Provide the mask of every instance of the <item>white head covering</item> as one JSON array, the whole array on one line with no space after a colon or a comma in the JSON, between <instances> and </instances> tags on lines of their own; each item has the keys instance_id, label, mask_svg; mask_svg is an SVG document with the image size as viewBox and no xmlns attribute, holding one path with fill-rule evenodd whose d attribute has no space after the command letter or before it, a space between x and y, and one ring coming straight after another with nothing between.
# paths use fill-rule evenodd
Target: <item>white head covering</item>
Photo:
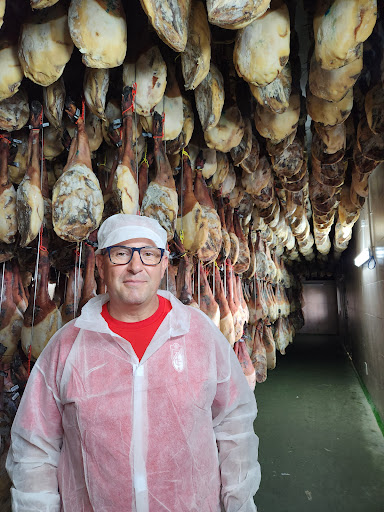
<instances>
[{"instance_id":1,"label":"white head covering","mask_svg":"<svg viewBox=\"0 0 384 512\"><path fill-rule=\"evenodd\" d=\"M134 238L146 238L152 240L155 246L159 248L166 249L167 243L167 233L157 220L145 216L124 214L115 214L106 219L98 231L98 248L95 254L100 254L102 249L109 247Z\"/></svg>"}]
</instances>

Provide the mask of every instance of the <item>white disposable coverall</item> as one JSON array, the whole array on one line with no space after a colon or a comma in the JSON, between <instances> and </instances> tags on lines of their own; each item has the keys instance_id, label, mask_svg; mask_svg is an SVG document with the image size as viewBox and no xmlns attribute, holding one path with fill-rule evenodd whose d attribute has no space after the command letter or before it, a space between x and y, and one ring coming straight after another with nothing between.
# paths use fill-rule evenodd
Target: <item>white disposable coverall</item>
<instances>
[{"instance_id":1,"label":"white disposable coverall","mask_svg":"<svg viewBox=\"0 0 384 512\"><path fill-rule=\"evenodd\" d=\"M226 512L255 512L253 497L259 486L258 439L253 430L253 423L257 412L256 403L232 348L226 339L208 318L198 310L185 306L169 292L158 291L172 303L172 309L159 328L140 362L129 343L111 331L100 314L102 306L108 299L108 294L92 298L83 309L81 316L58 331L48 344L34 366L12 429L12 442L7 461L7 468L14 485L12 489L13 512L164 512L220 512L222 505Z\"/></svg>"}]
</instances>

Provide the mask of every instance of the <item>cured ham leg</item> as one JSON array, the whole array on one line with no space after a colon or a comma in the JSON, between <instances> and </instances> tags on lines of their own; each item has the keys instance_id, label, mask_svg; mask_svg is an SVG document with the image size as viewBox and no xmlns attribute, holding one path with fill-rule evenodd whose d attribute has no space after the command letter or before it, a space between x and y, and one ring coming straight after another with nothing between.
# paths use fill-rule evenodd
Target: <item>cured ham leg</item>
<instances>
[{"instance_id":1,"label":"cured ham leg","mask_svg":"<svg viewBox=\"0 0 384 512\"><path fill-rule=\"evenodd\" d=\"M139 54L136 60L128 55L124 63L123 70L123 84L132 86L136 81L137 85L137 93L135 101L135 108L138 115L143 116L149 116L152 110L162 99L164 94L167 82L167 68L158 46L154 45L151 40L143 44L138 52ZM128 45L128 52L137 47L133 45ZM144 37L142 33L140 40Z\"/></svg>"},{"instance_id":2,"label":"cured ham leg","mask_svg":"<svg viewBox=\"0 0 384 512\"><path fill-rule=\"evenodd\" d=\"M16 201L16 209L18 229L21 236L20 244L22 248L26 246L38 235L43 220L44 212L44 203L41 188L41 181L39 155L39 139L40 127L42 120L42 107L39 102L33 101L31 107L31 118L30 120L32 128L29 135L29 163L24 177L17 190Z\"/></svg>"},{"instance_id":3,"label":"cured ham leg","mask_svg":"<svg viewBox=\"0 0 384 512\"><path fill-rule=\"evenodd\" d=\"M200 259L206 262L210 262L216 260L220 251L222 243L222 239L220 218L215 208L204 179L202 176L202 169L204 165L204 162L200 154L196 161L196 176L195 180L194 191L196 198L199 202L203 210L203 213L208 222L208 236L206 241L202 248L197 253Z\"/></svg>"},{"instance_id":4,"label":"cured ham leg","mask_svg":"<svg viewBox=\"0 0 384 512\"><path fill-rule=\"evenodd\" d=\"M193 297L192 282L192 274L193 266L176 232L172 243L180 257L178 268L176 283L176 296L182 303L200 309Z\"/></svg>"},{"instance_id":5,"label":"cured ham leg","mask_svg":"<svg viewBox=\"0 0 384 512\"><path fill-rule=\"evenodd\" d=\"M249 284L248 295L246 298L248 310L249 312L249 318L248 323L253 326L257 323L256 316L256 296L255 287L256 285L253 279Z\"/></svg>"},{"instance_id":6,"label":"cured ham leg","mask_svg":"<svg viewBox=\"0 0 384 512\"><path fill-rule=\"evenodd\" d=\"M19 266L16 258L13 258L12 261L13 284L13 300L16 306L22 314L26 311L28 304L28 300L26 296L21 277Z\"/></svg>"},{"instance_id":7,"label":"cured ham leg","mask_svg":"<svg viewBox=\"0 0 384 512\"><path fill-rule=\"evenodd\" d=\"M23 351L27 355L31 349L31 356L32 360L36 360L50 339L61 326L62 322L60 313L54 301L49 296L48 291L49 273L50 265L47 247L48 247L48 237L45 229L43 229L39 251L38 275L34 287L37 287L36 292L36 300L34 300L34 288L32 291L27 309L24 315L24 321L21 333L21 344Z\"/></svg>"},{"instance_id":8,"label":"cured ham leg","mask_svg":"<svg viewBox=\"0 0 384 512\"><path fill-rule=\"evenodd\" d=\"M239 240L237 236L234 231L233 220L233 210L229 204L228 204L226 208L226 214L225 219L228 232L230 238L231 246L229 257L233 265L236 264L239 257L239 253L240 249Z\"/></svg>"},{"instance_id":9,"label":"cured ham leg","mask_svg":"<svg viewBox=\"0 0 384 512\"><path fill-rule=\"evenodd\" d=\"M177 220L177 231L180 237L181 229L183 232L183 244L185 249L191 254L195 254L203 247L207 240L208 236L208 220L204 213L203 208L197 200L194 193L193 188L192 172L190 160L188 156L183 153L183 189L181 192L181 201L182 207L181 216Z\"/></svg>"},{"instance_id":10,"label":"cured ham leg","mask_svg":"<svg viewBox=\"0 0 384 512\"><path fill-rule=\"evenodd\" d=\"M188 31L188 22L191 4L191 0L180 0L176 2L169 0L141 0L141 4L158 36L170 47L177 52L183 52L187 43Z\"/></svg>"},{"instance_id":11,"label":"cured ham leg","mask_svg":"<svg viewBox=\"0 0 384 512\"><path fill-rule=\"evenodd\" d=\"M127 85L123 91L122 101L123 123L123 148L122 159L116 170L113 185L113 190L121 212L127 214L137 214L139 206L139 190L137 182L136 169L136 161L132 145L133 137L133 89Z\"/></svg>"},{"instance_id":12,"label":"cured ham leg","mask_svg":"<svg viewBox=\"0 0 384 512\"><path fill-rule=\"evenodd\" d=\"M89 234L97 228L101 222L104 205L103 198L99 183L92 170L91 157L88 136L85 130L84 120L81 116L77 121L77 133L72 141L66 166L63 173L54 185L52 195L52 216L54 230L59 237L68 241L81 241L87 238ZM68 99L66 111L72 119L76 119L76 106Z\"/></svg>"},{"instance_id":13,"label":"cured ham leg","mask_svg":"<svg viewBox=\"0 0 384 512\"><path fill-rule=\"evenodd\" d=\"M146 191L148 187L149 179L149 169L153 163L153 153L151 152L146 155L139 167L139 176L138 180L139 194L139 206L141 207L144 196Z\"/></svg>"},{"instance_id":14,"label":"cured ham leg","mask_svg":"<svg viewBox=\"0 0 384 512\"><path fill-rule=\"evenodd\" d=\"M264 321L263 326L263 330L262 341L265 347L266 351L267 365L267 369L270 370L274 369L276 366L276 347L271 328L270 324L265 323Z\"/></svg>"},{"instance_id":15,"label":"cured ham leg","mask_svg":"<svg viewBox=\"0 0 384 512\"><path fill-rule=\"evenodd\" d=\"M225 216L224 205L223 200L221 196L219 196L217 202L217 209L220 220L221 225L222 241L221 251L219 256L220 262L223 261L223 262L229 257L230 253L231 245L231 241L227 229L225 220Z\"/></svg>"},{"instance_id":16,"label":"cured ham leg","mask_svg":"<svg viewBox=\"0 0 384 512\"><path fill-rule=\"evenodd\" d=\"M220 310L220 330L227 339L231 346L233 347L235 342L235 332L233 318L232 314L230 310L226 296L225 296L223 284L220 275L219 268L215 265L215 298Z\"/></svg>"},{"instance_id":17,"label":"cured ham leg","mask_svg":"<svg viewBox=\"0 0 384 512\"><path fill-rule=\"evenodd\" d=\"M268 314L268 308L266 303L265 302L263 291L263 284L260 280L256 280L255 284L256 290L256 322L260 320L263 320L267 318Z\"/></svg>"},{"instance_id":18,"label":"cured ham leg","mask_svg":"<svg viewBox=\"0 0 384 512\"><path fill-rule=\"evenodd\" d=\"M250 357L253 365L255 369L256 377L256 381L260 383L264 382L267 378L267 356L266 349L264 345L262 340L263 332L263 324L260 320L257 325L254 327L253 331L254 336L253 341L253 349Z\"/></svg>"},{"instance_id":19,"label":"cured ham leg","mask_svg":"<svg viewBox=\"0 0 384 512\"><path fill-rule=\"evenodd\" d=\"M248 270L244 273L244 277L248 279L252 279L254 276L256 272L256 263L255 250L255 246L252 241L252 226L249 230L248 237L248 244L250 259L250 264Z\"/></svg>"},{"instance_id":20,"label":"cured ham leg","mask_svg":"<svg viewBox=\"0 0 384 512\"><path fill-rule=\"evenodd\" d=\"M256 383L256 377L255 370L252 364L246 345L245 341L237 341L234 346L234 350L238 358L240 364L249 386L252 391L254 391Z\"/></svg>"},{"instance_id":21,"label":"cured ham leg","mask_svg":"<svg viewBox=\"0 0 384 512\"><path fill-rule=\"evenodd\" d=\"M63 110L64 112L65 94L66 94L64 80L61 76L61 78L50 85L43 88L43 97L44 113L52 126L57 129L61 129Z\"/></svg>"},{"instance_id":22,"label":"cured ham leg","mask_svg":"<svg viewBox=\"0 0 384 512\"><path fill-rule=\"evenodd\" d=\"M233 222L235 233L239 241L239 256L237 261L234 265L234 271L238 274L243 273L249 269L250 263L250 251L248 245L247 240L241 228L239 216L235 210L233 217Z\"/></svg>"},{"instance_id":23,"label":"cured ham leg","mask_svg":"<svg viewBox=\"0 0 384 512\"><path fill-rule=\"evenodd\" d=\"M239 276L236 276L237 292L238 297L240 304L241 307L244 312L245 323L249 323L249 315L250 315L248 307L245 299L244 294L242 283L242 282Z\"/></svg>"},{"instance_id":24,"label":"cured ham leg","mask_svg":"<svg viewBox=\"0 0 384 512\"><path fill-rule=\"evenodd\" d=\"M67 282L65 298L63 303L60 308L62 320L63 325L74 319L76 315L81 294L82 286L83 282L82 275L82 269L78 270L75 266L69 272ZM75 279L75 273L77 274ZM105 293L104 291L101 293Z\"/></svg>"},{"instance_id":25,"label":"cured ham leg","mask_svg":"<svg viewBox=\"0 0 384 512\"><path fill-rule=\"evenodd\" d=\"M141 211L142 214L156 219L167 232L167 237L168 241L173 238L176 226L178 207L178 198L172 171L162 143L163 123L162 116L155 111L153 120L154 156L156 168L156 178L150 183L144 196Z\"/></svg>"},{"instance_id":26,"label":"cured ham leg","mask_svg":"<svg viewBox=\"0 0 384 512\"><path fill-rule=\"evenodd\" d=\"M94 247L85 242L85 265L84 278L80 301L78 308L78 314L80 314L83 306L92 298L97 295L97 286L95 278L95 251ZM90 237L90 241L96 241L96 233L94 232Z\"/></svg>"},{"instance_id":27,"label":"cured ham leg","mask_svg":"<svg viewBox=\"0 0 384 512\"><path fill-rule=\"evenodd\" d=\"M86 68L83 87L84 89L84 95L86 103L91 112L104 121L106 121L105 112L106 95L107 95L109 84L109 69L100 69Z\"/></svg>"},{"instance_id":28,"label":"cured ham leg","mask_svg":"<svg viewBox=\"0 0 384 512\"><path fill-rule=\"evenodd\" d=\"M202 265L199 263L200 283L200 308L212 321L220 329L220 310L218 305L216 302L209 284L206 273ZM196 278L196 287L198 286L198 282ZM195 300L196 300L197 292L196 290Z\"/></svg>"},{"instance_id":29,"label":"cured ham leg","mask_svg":"<svg viewBox=\"0 0 384 512\"><path fill-rule=\"evenodd\" d=\"M94 68L113 68L121 65L125 57L127 48L127 27L124 10L120 0L71 0L68 12L68 25L71 37L76 46L82 54L82 61L87 67Z\"/></svg>"},{"instance_id":30,"label":"cured ham leg","mask_svg":"<svg viewBox=\"0 0 384 512\"><path fill-rule=\"evenodd\" d=\"M14 301L13 295L14 279L11 262L4 263L5 267L1 266L1 275L4 267L4 281L1 283L3 291L1 303L0 316L0 353L2 362L7 363L12 361L13 354L17 351L17 347L20 337L23 321L23 315L17 307Z\"/></svg>"},{"instance_id":31,"label":"cured ham leg","mask_svg":"<svg viewBox=\"0 0 384 512\"><path fill-rule=\"evenodd\" d=\"M244 327L246 320L246 312L243 310L239 296L238 276L235 276L233 272L233 300L238 312L239 324L239 333L240 337L242 337L244 333ZM232 273L233 271L233 266L232 268Z\"/></svg>"},{"instance_id":32,"label":"cured ham leg","mask_svg":"<svg viewBox=\"0 0 384 512\"><path fill-rule=\"evenodd\" d=\"M17 229L16 204L16 192L14 187L9 178L8 167L9 151L10 139L4 135L0 135L0 209L2 213L0 219L0 241L9 244L14 242Z\"/></svg>"},{"instance_id":33,"label":"cured ham leg","mask_svg":"<svg viewBox=\"0 0 384 512\"><path fill-rule=\"evenodd\" d=\"M236 285L232 266L229 260L226 266L227 293L227 299L229 308L232 314L233 318L235 333L235 341L239 341L243 334L243 325L241 319L241 312L239 309L239 304L235 303L234 296Z\"/></svg>"}]
</instances>

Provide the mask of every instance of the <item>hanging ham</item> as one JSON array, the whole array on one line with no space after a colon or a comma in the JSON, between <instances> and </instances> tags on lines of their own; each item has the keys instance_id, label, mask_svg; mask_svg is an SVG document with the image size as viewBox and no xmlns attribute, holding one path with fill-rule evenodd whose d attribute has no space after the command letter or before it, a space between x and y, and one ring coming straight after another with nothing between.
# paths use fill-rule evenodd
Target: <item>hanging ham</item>
<instances>
[{"instance_id":1,"label":"hanging ham","mask_svg":"<svg viewBox=\"0 0 384 512\"><path fill-rule=\"evenodd\" d=\"M263 108L258 104L256 108L255 119L255 125L258 132L264 137L275 143L279 142L295 132L299 120L300 110L300 98L298 94L291 94L288 108L282 113L275 113Z\"/></svg>"},{"instance_id":2,"label":"hanging ham","mask_svg":"<svg viewBox=\"0 0 384 512\"><path fill-rule=\"evenodd\" d=\"M202 208L204 215L208 222L208 236L204 244L197 252L198 257L203 261L207 262L216 260L219 254L221 248L222 242L221 226L220 219L215 208L201 171L202 164L196 168L196 175L194 189L195 196Z\"/></svg>"},{"instance_id":3,"label":"hanging ham","mask_svg":"<svg viewBox=\"0 0 384 512\"><path fill-rule=\"evenodd\" d=\"M353 89L351 88L341 100L337 102L330 102L315 96L309 91L307 93L307 99L306 101L308 113L313 120L326 126L333 126L344 122L350 114L353 106Z\"/></svg>"},{"instance_id":4,"label":"hanging ham","mask_svg":"<svg viewBox=\"0 0 384 512\"><path fill-rule=\"evenodd\" d=\"M28 307L24 314L24 320L21 335L21 345L24 352L28 357L30 355L32 360L36 360L50 339L61 326L62 322L60 313L54 301L50 298L48 293L49 273L50 265L48 253L48 237L45 227L42 231L39 248L38 247L39 254L37 278L34 284L29 302Z\"/></svg>"},{"instance_id":5,"label":"hanging ham","mask_svg":"<svg viewBox=\"0 0 384 512\"><path fill-rule=\"evenodd\" d=\"M4 16L6 4L6 0L0 0L0 28L2 27L4 19Z\"/></svg>"},{"instance_id":6,"label":"hanging ham","mask_svg":"<svg viewBox=\"0 0 384 512\"><path fill-rule=\"evenodd\" d=\"M37 237L43 220L44 212L44 203L41 188L40 161L39 154L39 139L40 127L42 120L42 107L39 102L33 101L31 105L31 128L29 136L29 163L24 177L17 190L16 201L16 209L18 229L21 236L20 245L24 247Z\"/></svg>"},{"instance_id":7,"label":"hanging ham","mask_svg":"<svg viewBox=\"0 0 384 512\"><path fill-rule=\"evenodd\" d=\"M30 0L30 2L32 9L43 9L51 6L57 3L60 0Z\"/></svg>"},{"instance_id":8,"label":"hanging ham","mask_svg":"<svg viewBox=\"0 0 384 512\"><path fill-rule=\"evenodd\" d=\"M250 252L247 240L241 228L239 216L235 211L233 217L233 222L235 233L239 241L239 256L236 262L233 266L233 268L236 273L241 274L247 271L250 265Z\"/></svg>"},{"instance_id":9,"label":"hanging ham","mask_svg":"<svg viewBox=\"0 0 384 512\"><path fill-rule=\"evenodd\" d=\"M228 260L226 266L226 277L227 299L229 308L232 314L234 326L235 334L235 341L239 341L243 334L242 312L239 307L239 303L235 303L235 292L236 284L232 266L230 260Z\"/></svg>"},{"instance_id":10,"label":"hanging ham","mask_svg":"<svg viewBox=\"0 0 384 512\"><path fill-rule=\"evenodd\" d=\"M105 112L106 97L109 85L109 69L100 69L86 68L83 87L85 100L88 107L91 112L104 121L106 121Z\"/></svg>"},{"instance_id":11,"label":"hanging ham","mask_svg":"<svg viewBox=\"0 0 384 512\"><path fill-rule=\"evenodd\" d=\"M207 3L209 22L214 25L227 29L239 29L245 27L264 14L270 6L271 0L241 0L240 2L237 0L208 0Z\"/></svg>"},{"instance_id":12,"label":"hanging ham","mask_svg":"<svg viewBox=\"0 0 384 512\"><path fill-rule=\"evenodd\" d=\"M269 110L276 113L283 113L288 108L291 91L291 86L292 80L290 64L288 62L283 69L271 83L264 86L257 86L253 84L249 84L250 88L252 94L260 105Z\"/></svg>"},{"instance_id":13,"label":"hanging ham","mask_svg":"<svg viewBox=\"0 0 384 512\"><path fill-rule=\"evenodd\" d=\"M327 69L334 69L343 66L356 58L356 48L358 44L364 42L371 34L376 22L377 14L377 0L327 0L318 3L313 22L313 26L315 43L315 55L322 68Z\"/></svg>"},{"instance_id":14,"label":"hanging ham","mask_svg":"<svg viewBox=\"0 0 384 512\"><path fill-rule=\"evenodd\" d=\"M217 196L217 209L219 216L221 225L222 243L221 251L220 256L220 260L224 262L229 256L231 248L231 240L227 230L225 218L224 204L221 196Z\"/></svg>"},{"instance_id":15,"label":"hanging ham","mask_svg":"<svg viewBox=\"0 0 384 512\"><path fill-rule=\"evenodd\" d=\"M18 92L10 97L0 102L0 130L4 130L10 132L19 130L27 123L30 113L29 111L28 98L27 94L22 87Z\"/></svg>"},{"instance_id":16,"label":"hanging ham","mask_svg":"<svg viewBox=\"0 0 384 512\"><path fill-rule=\"evenodd\" d=\"M177 52L184 52L187 43L188 31L188 23L191 5L191 0L179 0L175 2L171 0L140 0L141 4L158 36L169 46Z\"/></svg>"},{"instance_id":17,"label":"hanging ham","mask_svg":"<svg viewBox=\"0 0 384 512\"><path fill-rule=\"evenodd\" d=\"M21 333L23 322L23 315L14 302L13 295L13 288L15 285L11 262L4 262L0 269L2 295L0 305L0 345L1 361L5 363L10 363L15 352L16 352Z\"/></svg>"},{"instance_id":18,"label":"hanging ham","mask_svg":"<svg viewBox=\"0 0 384 512\"><path fill-rule=\"evenodd\" d=\"M263 322L259 321L257 325L253 329L253 349L250 357L256 374L256 382L259 383L265 382L267 378L267 356L266 349L264 345L262 340L263 332Z\"/></svg>"},{"instance_id":19,"label":"hanging ham","mask_svg":"<svg viewBox=\"0 0 384 512\"><path fill-rule=\"evenodd\" d=\"M113 186L113 191L121 213L130 214L135 214L138 212L139 190L137 182L136 164L136 160L132 145L133 133L133 89L127 85L123 91L122 101L123 123L123 149L122 158L115 172Z\"/></svg>"},{"instance_id":20,"label":"hanging ham","mask_svg":"<svg viewBox=\"0 0 384 512\"><path fill-rule=\"evenodd\" d=\"M184 188L181 192L180 205L182 209L181 215L177 220L177 231L180 237L182 230L183 236L183 244L186 250L191 254L195 254L203 247L207 240L209 231L208 223L208 219L202 207L196 198L193 189L192 171L189 157L183 153L183 164L182 177L183 181L180 185Z\"/></svg>"},{"instance_id":21,"label":"hanging ham","mask_svg":"<svg viewBox=\"0 0 384 512\"><path fill-rule=\"evenodd\" d=\"M220 314L220 330L233 348L235 341L235 331L233 317L226 298L223 284L220 275L219 268L215 265L215 300L219 306Z\"/></svg>"},{"instance_id":22,"label":"hanging ham","mask_svg":"<svg viewBox=\"0 0 384 512\"><path fill-rule=\"evenodd\" d=\"M22 80L24 76L22 68L18 57L17 46L16 42L9 41L3 38L0 42L0 69L2 70L0 78L0 101L1 101L14 95L19 89Z\"/></svg>"},{"instance_id":23,"label":"hanging ham","mask_svg":"<svg viewBox=\"0 0 384 512\"><path fill-rule=\"evenodd\" d=\"M224 104L225 97L223 76L217 67L211 62L210 69L207 75L195 89L195 103L198 113L201 125L204 132L216 126L220 119L220 118Z\"/></svg>"},{"instance_id":24,"label":"hanging ham","mask_svg":"<svg viewBox=\"0 0 384 512\"><path fill-rule=\"evenodd\" d=\"M9 244L14 243L17 230L16 201L16 192L14 187L9 178L8 166L9 152L10 138L3 134L0 134L0 207L2 214L0 220L0 241Z\"/></svg>"},{"instance_id":25,"label":"hanging ham","mask_svg":"<svg viewBox=\"0 0 384 512\"><path fill-rule=\"evenodd\" d=\"M60 307L60 311L62 320L62 324L64 325L74 319L77 315L79 302L81 297L81 293L83 282L82 269L77 266L73 266L69 271L67 279L66 287L66 291L63 303Z\"/></svg>"},{"instance_id":26,"label":"hanging ham","mask_svg":"<svg viewBox=\"0 0 384 512\"><path fill-rule=\"evenodd\" d=\"M193 297L192 280L192 276L193 266L187 255L182 243L176 232L174 237L171 242L176 249L180 260L178 267L176 282L176 296L183 304L200 309Z\"/></svg>"},{"instance_id":27,"label":"hanging ham","mask_svg":"<svg viewBox=\"0 0 384 512\"><path fill-rule=\"evenodd\" d=\"M97 286L95 278L95 250L93 246L86 242L84 247L85 255L85 268L83 274L83 284L78 309L78 314L80 314L83 307L90 299L96 296L97 292ZM89 238L91 242L96 242L96 234L94 231Z\"/></svg>"},{"instance_id":28,"label":"hanging ham","mask_svg":"<svg viewBox=\"0 0 384 512\"><path fill-rule=\"evenodd\" d=\"M309 87L312 94L327 101L337 102L341 100L355 84L363 68L363 54L362 47L359 46L357 58L351 62L339 68L330 70L322 68L314 55L312 56L311 61L309 75Z\"/></svg>"},{"instance_id":29,"label":"hanging ham","mask_svg":"<svg viewBox=\"0 0 384 512\"><path fill-rule=\"evenodd\" d=\"M137 92L135 100L135 109L138 115L145 116L149 116L153 108L162 100L165 90L167 82L167 68L158 46L151 43L147 46L145 46L139 51L139 55L136 60L131 61L127 59L124 63L123 70L123 85L132 87L135 82L137 85Z\"/></svg>"},{"instance_id":30,"label":"hanging ham","mask_svg":"<svg viewBox=\"0 0 384 512\"><path fill-rule=\"evenodd\" d=\"M252 391L254 391L256 383L256 377L255 370L252 364L249 354L247 350L246 343L242 340L236 342L234 346L234 350L238 358L240 364L249 386Z\"/></svg>"},{"instance_id":31,"label":"hanging ham","mask_svg":"<svg viewBox=\"0 0 384 512\"><path fill-rule=\"evenodd\" d=\"M199 265L198 271L200 274L200 295L197 290L195 293L195 301L199 295L199 304L200 310L204 312L212 321L220 329L220 310L218 305L214 297L210 286L207 277L206 272L201 263L199 262L198 267ZM199 287L198 280L196 277L195 282L195 286Z\"/></svg>"},{"instance_id":32,"label":"hanging ham","mask_svg":"<svg viewBox=\"0 0 384 512\"><path fill-rule=\"evenodd\" d=\"M276 347L272 332L271 325L265 321L263 323L263 335L262 340L266 350L267 365L267 369L270 370L274 369L276 366Z\"/></svg>"},{"instance_id":33,"label":"hanging ham","mask_svg":"<svg viewBox=\"0 0 384 512\"><path fill-rule=\"evenodd\" d=\"M54 82L50 85L43 88L43 96L44 114L52 126L57 129L61 127L65 101L66 94L64 81L62 77L60 79Z\"/></svg>"},{"instance_id":34,"label":"hanging ham","mask_svg":"<svg viewBox=\"0 0 384 512\"><path fill-rule=\"evenodd\" d=\"M204 136L207 146L218 151L221 151L226 153L240 144L244 135L245 126L239 109L236 104L228 107L223 108L220 119L217 124L204 132Z\"/></svg>"},{"instance_id":35,"label":"hanging ham","mask_svg":"<svg viewBox=\"0 0 384 512\"><path fill-rule=\"evenodd\" d=\"M233 210L228 203L226 209L226 213L225 217L226 225L230 240L231 246L230 250L229 257L233 265L237 263L239 257L239 253L240 249L239 240L234 230L233 221Z\"/></svg>"},{"instance_id":36,"label":"hanging ham","mask_svg":"<svg viewBox=\"0 0 384 512\"><path fill-rule=\"evenodd\" d=\"M68 28L68 18L66 10L60 3L53 8L35 12L31 16L22 26L19 42L19 57L23 70L25 76L39 85L44 86L48 86L58 80L62 74L66 65L70 58L73 50L73 43Z\"/></svg>"},{"instance_id":37,"label":"hanging ham","mask_svg":"<svg viewBox=\"0 0 384 512\"><path fill-rule=\"evenodd\" d=\"M290 51L290 20L287 6L280 0L272 0L270 8L265 14L248 25L244 28L238 31L233 56L234 63L238 75L248 82L260 86L265 86L271 83L283 69L288 60Z\"/></svg>"},{"instance_id":38,"label":"hanging ham","mask_svg":"<svg viewBox=\"0 0 384 512\"><path fill-rule=\"evenodd\" d=\"M123 63L126 54L127 46L127 28L124 11L121 0L115 0L112 2L108 0L71 0L68 12L68 24L71 37L75 45L82 54L82 61L87 67L98 68L111 68L119 66Z\"/></svg>"},{"instance_id":39,"label":"hanging ham","mask_svg":"<svg viewBox=\"0 0 384 512\"><path fill-rule=\"evenodd\" d=\"M185 50L181 55L181 59L182 69L186 90L193 90L202 82L209 72L211 56L211 37L210 30L204 5L202 1L198 0L192 3L191 12L189 20L188 35L187 44Z\"/></svg>"},{"instance_id":40,"label":"hanging ham","mask_svg":"<svg viewBox=\"0 0 384 512\"><path fill-rule=\"evenodd\" d=\"M88 138L85 128L84 120L81 116L77 121L77 133L72 142L65 170L55 184L52 193L52 204L53 226L57 235L66 241L81 241L88 237L89 233L96 229L101 222L104 204L102 194L99 183L92 170L91 157ZM66 111L73 119L76 114L76 107L69 99Z\"/></svg>"},{"instance_id":41,"label":"hanging ham","mask_svg":"<svg viewBox=\"0 0 384 512\"><path fill-rule=\"evenodd\" d=\"M163 121L161 115L155 111L153 121L154 155L156 170L156 177L149 185L143 199L141 210L141 214L157 219L162 226L167 232L168 241L173 238L176 225L178 206L178 199L173 176L172 170L163 146Z\"/></svg>"}]
</instances>

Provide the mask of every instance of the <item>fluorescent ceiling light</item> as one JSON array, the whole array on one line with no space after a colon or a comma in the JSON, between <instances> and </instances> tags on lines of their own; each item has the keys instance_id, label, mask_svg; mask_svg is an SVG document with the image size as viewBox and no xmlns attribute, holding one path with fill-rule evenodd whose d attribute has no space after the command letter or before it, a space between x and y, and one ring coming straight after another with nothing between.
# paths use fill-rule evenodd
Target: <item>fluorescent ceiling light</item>
<instances>
[{"instance_id":1,"label":"fluorescent ceiling light","mask_svg":"<svg viewBox=\"0 0 384 512\"><path fill-rule=\"evenodd\" d=\"M354 260L354 264L358 267L362 266L363 265L369 260L371 256L370 249L368 248L364 248L361 252Z\"/></svg>"}]
</instances>

